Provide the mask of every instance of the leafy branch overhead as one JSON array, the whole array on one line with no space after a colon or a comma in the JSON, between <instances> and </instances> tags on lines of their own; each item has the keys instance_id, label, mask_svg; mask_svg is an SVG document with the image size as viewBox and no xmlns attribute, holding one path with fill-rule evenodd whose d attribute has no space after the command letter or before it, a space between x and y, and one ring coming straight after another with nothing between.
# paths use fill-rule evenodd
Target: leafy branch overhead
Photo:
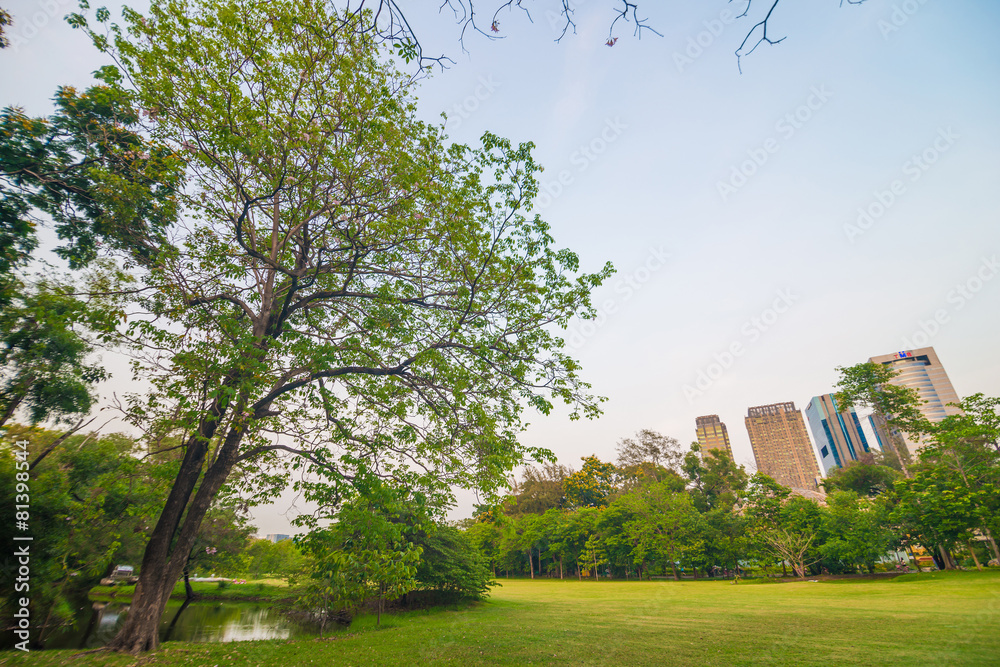
<instances>
[{"instance_id":1,"label":"leafy branch overhead","mask_svg":"<svg viewBox=\"0 0 1000 667\"><path fill-rule=\"evenodd\" d=\"M545 12L558 32L556 43L577 30L576 13L581 4L572 0L561 0L557 3L538 3L531 0L507 0L482 3L475 0L443 0L438 13L448 14L459 28L459 42L463 52L467 52L466 38L474 33L489 40L504 39L509 17L518 16L533 24L535 13ZM367 31L378 40L392 43L398 55L407 63L415 60L422 69L436 65L444 69L453 61L445 55L432 56L425 52L422 39L411 23L412 10L403 8L397 0L361 0L353 5L348 5L344 12L357 17L368 11L374 19ZM775 38L768 30L781 0L768 0L761 11L753 0L736 0L735 19L759 17L750 27L735 52L738 67L742 68L742 58L751 54L762 44L775 45L783 41L785 36ZM640 38L646 32L663 38L663 33L654 27L658 21L640 13L639 3L626 0L613 0L605 45L612 47L618 43L621 26L631 26L632 37ZM840 0L840 4L861 5L866 0Z\"/></svg>"}]
</instances>

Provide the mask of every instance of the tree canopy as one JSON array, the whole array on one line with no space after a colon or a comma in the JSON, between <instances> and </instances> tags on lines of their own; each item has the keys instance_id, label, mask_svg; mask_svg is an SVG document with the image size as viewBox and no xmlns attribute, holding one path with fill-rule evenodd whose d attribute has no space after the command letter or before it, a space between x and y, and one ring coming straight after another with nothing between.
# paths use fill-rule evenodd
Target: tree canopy
<instances>
[{"instance_id":1,"label":"tree canopy","mask_svg":"<svg viewBox=\"0 0 1000 667\"><path fill-rule=\"evenodd\" d=\"M573 417L598 415L598 404L555 332L574 316L593 316L589 294L613 269L584 273L574 252L554 248L547 224L531 211L538 188L531 144L516 146L487 132L478 148L446 144L440 128L416 121L411 80L395 69L365 26L372 16L343 14L320 0L282 0L278 2L166 0L152 3L147 16L126 9L124 25L92 30L83 14L72 19L119 63L102 71L103 80L126 86L157 149L186 164L186 179L175 195L182 214L149 261L124 265L116 278L127 286L109 297L111 306L137 313L119 328L119 342L137 358L137 372L152 383L152 393L128 399L128 419L148 433L178 438L185 456L144 558L138 595L115 647L138 652L156 645L155 621L208 508L234 469L242 472L232 483L251 494L282 488L284 465L306 471L305 493L320 502L335 504L351 489L372 489L385 480L446 500L453 484L492 493L506 483L506 472L527 458L544 459L550 455L517 442L526 408L549 413L555 400L569 403Z\"/></svg>"}]
</instances>

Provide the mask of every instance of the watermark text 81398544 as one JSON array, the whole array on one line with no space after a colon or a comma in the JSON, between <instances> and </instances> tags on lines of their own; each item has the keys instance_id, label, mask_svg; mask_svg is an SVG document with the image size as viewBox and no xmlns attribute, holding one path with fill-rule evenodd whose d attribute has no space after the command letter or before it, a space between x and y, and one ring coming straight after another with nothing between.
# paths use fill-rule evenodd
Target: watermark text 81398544
<instances>
[{"instance_id":1,"label":"watermark text 81398544","mask_svg":"<svg viewBox=\"0 0 1000 667\"><path fill-rule=\"evenodd\" d=\"M20 440L15 443L15 507L14 517L16 530L13 539L13 562L16 569L14 580L14 591L22 595L15 600L14 613L14 634L18 640L15 644L15 648L27 652L29 648L30 638L30 599L28 595L30 591L30 542L33 538L28 535L30 514L30 496L28 450L29 440Z\"/></svg>"}]
</instances>

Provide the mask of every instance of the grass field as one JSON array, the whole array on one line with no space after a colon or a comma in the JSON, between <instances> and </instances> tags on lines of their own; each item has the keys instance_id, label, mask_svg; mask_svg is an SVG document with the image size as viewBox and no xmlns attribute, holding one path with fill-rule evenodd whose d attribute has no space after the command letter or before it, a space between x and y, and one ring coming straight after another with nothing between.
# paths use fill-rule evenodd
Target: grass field
<instances>
[{"instance_id":1,"label":"grass field","mask_svg":"<svg viewBox=\"0 0 1000 667\"><path fill-rule=\"evenodd\" d=\"M636 665L1000 665L1000 571L908 575L891 580L764 584L716 582L585 582L549 580L502 580L489 602L461 610L422 611L390 616L379 631L371 618L360 618L350 631L325 640L281 641L213 645L172 643L139 661L125 656L101 654L73 657L73 652L38 652L27 656L3 654L0 664L65 665L340 665L477 664Z\"/></svg>"},{"instance_id":2,"label":"grass field","mask_svg":"<svg viewBox=\"0 0 1000 667\"><path fill-rule=\"evenodd\" d=\"M260 579L241 584L226 583L224 587L215 582L192 582L192 589L199 600L230 600L251 601L292 604L296 597L296 589L290 588L283 579ZM135 585L118 585L116 586L96 586L89 591L90 599L106 601L129 601L134 593ZM184 600L186 594L183 581L179 581L175 586L171 598Z\"/></svg>"}]
</instances>

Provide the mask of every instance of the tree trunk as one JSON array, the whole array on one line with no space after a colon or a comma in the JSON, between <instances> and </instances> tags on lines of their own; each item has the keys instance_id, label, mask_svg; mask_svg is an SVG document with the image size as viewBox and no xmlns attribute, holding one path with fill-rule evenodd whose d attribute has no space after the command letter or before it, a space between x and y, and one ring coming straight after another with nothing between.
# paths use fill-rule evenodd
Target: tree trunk
<instances>
[{"instance_id":1,"label":"tree trunk","mask_svg":"<svg viewBox=\"0 0 1000 667\"><path fill-rule=\"evenodd\" d=\"M185 601L187 602L191 601L194 597L194 593L189 580L189 568L186 564L183 572L183 576L185 588Z\"/></svg>"},{"instance_id":2,"label":"tree trunk","mask_svg":"<svg viewBox=\"0 0 1000 667\"><path fill-rule=\"evenodd\" d=\"M907 546L908 552L908 557L913 563L916 568L917 573L922 573L923 571L919 561L916 555L911 546Z\"/></svg>"},{"instance_id":3,"label":"tree trunk","mask_svg":"<svg viewBox=\"0 0 1000 667\"><path fill-rule=\"evenodd\" d=\"M0 416L0 427L2 427L11 417L22 402L26 395L26 391L21 391L16 393L14 398L8 403ZM18 391L15 388L11 393Z\"/></svg>"},{"instance_id":4,"label":"tree trunk","mask_svg":"<svg viewBox=\"0 0 1000 667\"><path fill-rule=\"evenodd\" d=\"M190 438L185 456L163 510L144 553L139 579L124 625L107 647L113 650L134 654L155 649L158 645L159 624L174 585L178 580L193 546L203 518L235 463L244 432L242 424L237 423L232 426L219 450L216 460L209 467L193 500L189 499L199 479L201 469L208 451L208 442L214 435L218 419L206 419L197 433ZM215 411L221 417L218 406Z\"/></svg>"},{"instance_id":5,"label":"tree trunk","mask_svg":"<svg viewBox=\"0 0 1000 667\"><path fill-rule=\"evenodd\" d=\"M42 460L70 437L82 428L93 422L97 418L95 417L85 423L82 417L73 427L62 434L33 460L30 464L28 470L33 470ZM78 446L82 447L84 443L82 443Z\"/></svg>"},{"instance_id":6,"label":"tree trunk","mask_svg":"<svg viewBox=\"0 0 1000 667\"><path fill-rule=\"evenodd\" d=\"M955 569L951 560L948 552L943 545L939 545L939 549L941 554L942 561L944 565L944 569L951 570Z\"/></svg>"},{"instance_id":7,"label":"tree trunk","mask_svg":"<svg viewBox=\"0 0 1000 667\"><path fill-rule=\"evenodd\" d=\"M1000 561L1000 551L994 538L989 528L984 526L983 530L988 539L992 549L994 558Z\"/></svg>"},{"instance_id":8,"label":"tree trunk","mask_svg":"<svg viewBox=\"0 0 1000 667\"><path fill-rule=\"evenodd\" d=\"M671 566L673 574L674 580L676 581L680 581L680 577L676 565L677 564L672 561L671 562Z\"/></svg>"},{"instance_id":9,"label":"tree trunk","mask_svg":"<svg viewBox=\"0 0 1000 667\"><path fill-rule=\"evenodd\" d=\"M982 572L983 568L979 561L974 549L971 539L967 544L975 564L978 570Z\"/></svg>"},{"instance_id":10,"label":"tree trunk","mask_svg":"<svg viewBox=\"0 0 1000 667\"><path fill-rule=\"evenodd\" d=\"M533 579L534 577L534 569L532 549L529 548L527 553L529 560L529 566L530 578Z\"/></svg>"},{"instance_id":11,"label":"tree trunk","mask_svg":"<svg viewBox=\"0 0 1000 667\"><path fill-rule=\"evenodd\" d=\"M562 580L564 578L563 565L563 557L564 556L560 555L559 564L560 579Z\"/></svg>"}]
</instances>

